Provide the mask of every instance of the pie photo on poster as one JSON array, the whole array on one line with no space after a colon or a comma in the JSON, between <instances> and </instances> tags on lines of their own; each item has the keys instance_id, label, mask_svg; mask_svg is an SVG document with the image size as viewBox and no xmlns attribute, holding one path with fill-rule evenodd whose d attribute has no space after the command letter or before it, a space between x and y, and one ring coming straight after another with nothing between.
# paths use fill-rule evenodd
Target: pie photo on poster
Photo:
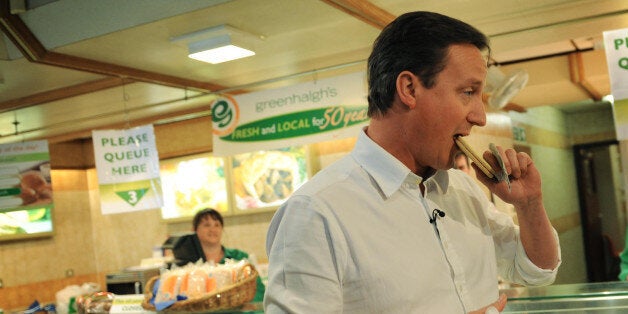
<instances>
[{"instance_id":1,"label":"pie photo on poster","mask_svg":"<svg viewBox=\"0 0 628 314\"><path fill-rule=\"evenodd\" d=\"M243 210L280 205L298 188L307 180L306 147L299 146L289 148L254 152L236 155L232 159L233 189L237 209Z\"/></svg>"},{"instance_id":2,"label":"pie photo on poster","mask_svg":"<svg viewBox=\"0 0 628 314\"><path fill-rule=\"evenodd\" d=\"M164 202L162 209L162 218L166 219L192 217L198 210L209 207L224 213L229 211L225 172L225 162L223 158L215 157L208 154L204 154L180 158L165 160L160 163L160 171Z\"/></svg>"}]
</instances>

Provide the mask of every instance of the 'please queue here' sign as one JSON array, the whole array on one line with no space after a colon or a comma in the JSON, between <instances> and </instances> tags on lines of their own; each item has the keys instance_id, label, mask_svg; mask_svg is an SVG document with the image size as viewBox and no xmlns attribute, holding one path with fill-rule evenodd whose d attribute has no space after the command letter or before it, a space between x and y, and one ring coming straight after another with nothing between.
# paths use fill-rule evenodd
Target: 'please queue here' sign
<instances>
[{"instance_id":1,"label":"'please queue here' sign","mask_svg":"<svg viewBox=\"0 0 628 314\"><path fill-rule=\"evenodd\" d=\"M101 203L101 211L105 214L119 213L138 210L159 208L163 205L160 180L159 160L155 142L154 130L151 124L130 129L93 131L92 135L94 146L96 167L98 178Z\"/></svg>"}]
</instances>

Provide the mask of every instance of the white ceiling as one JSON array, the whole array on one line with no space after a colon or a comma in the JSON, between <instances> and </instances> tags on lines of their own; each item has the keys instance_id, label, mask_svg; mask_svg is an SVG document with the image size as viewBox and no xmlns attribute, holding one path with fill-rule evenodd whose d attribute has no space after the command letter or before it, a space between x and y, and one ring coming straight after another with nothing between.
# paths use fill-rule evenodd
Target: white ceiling
<instances>
[{"instance_id":1,"label":"white ceiling","mask_svg":"<svg viewBox=\"0 0 628 314\"><path fill-rule=\"evenodd\" d=\"M628 0L422 0L188 0L182 1L160 0L46 0L16 1L0 0L0 21L4 35L0 48L0 143L39 138L61 141L89 136L91 129L129 126L209 114L210 91L247 92L363 70L373 41L386 23L404 12L416 10L436 11L464 20L486 33L491 39L494 60L507 72L523 67L530 75L529 84L512 101L524 107L590 103L595 104L609 90L605 59L601 41L603 31L628 27ZM221 24L228 24L257 36L253 43L256 56L216 65L207 64L188 58L185 42L171 42L171 38ZM574 79L574 71L580 74L580 79Z\"/></svg>"}]
</instances>

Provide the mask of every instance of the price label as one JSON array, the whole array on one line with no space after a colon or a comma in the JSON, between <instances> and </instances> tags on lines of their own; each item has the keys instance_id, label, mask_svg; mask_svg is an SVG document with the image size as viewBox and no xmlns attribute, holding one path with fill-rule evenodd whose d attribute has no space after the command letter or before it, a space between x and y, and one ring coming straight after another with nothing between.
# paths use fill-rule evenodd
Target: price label
<instances>
[{"instance_id":1,"label":"price label","mask_svg":"<svg viewBox=\"0 0 628 314\"><path fill-rule=\"evenodd\" d=\"M144 294L133 294L131 295L116 295L112 303L109 313L156 313L152 311L145 310L141 305L144 299Z\"/></svg>"}]
</instances>

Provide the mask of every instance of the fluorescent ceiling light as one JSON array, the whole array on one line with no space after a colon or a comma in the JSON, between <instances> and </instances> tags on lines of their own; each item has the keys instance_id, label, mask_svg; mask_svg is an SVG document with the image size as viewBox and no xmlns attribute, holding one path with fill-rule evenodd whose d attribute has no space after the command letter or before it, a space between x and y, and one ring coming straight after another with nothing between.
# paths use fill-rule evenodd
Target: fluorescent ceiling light
<instances>
[{"instance_id":1,"label":"fluorescent ceiling light","mask_svg":"<svg viewBox=\"0 0 628 314\"><path fill-rule=\"evenodd\" d=\"M189 53L188 57L201 61L215 64L251 56L255 55L255 52L239 46L234 43L230 35L228 34L188 44Z\"/></svg>"},{"instance_id":2,"label":"fluorescent ceiling light","mask_svg":"<svg viewBox=\"0 0 628 314\"><path fill-rule=\"evenodd\" d=\"M237 29L228 25L221 25L198 31L170 39L175 42L183 42L187 44L189 53L188 57L201 61L215 64L255 55L255 52L250 48L254 45L254 40L263 38L260 36L253 35Z\"/></svg>"}]
</instances>

